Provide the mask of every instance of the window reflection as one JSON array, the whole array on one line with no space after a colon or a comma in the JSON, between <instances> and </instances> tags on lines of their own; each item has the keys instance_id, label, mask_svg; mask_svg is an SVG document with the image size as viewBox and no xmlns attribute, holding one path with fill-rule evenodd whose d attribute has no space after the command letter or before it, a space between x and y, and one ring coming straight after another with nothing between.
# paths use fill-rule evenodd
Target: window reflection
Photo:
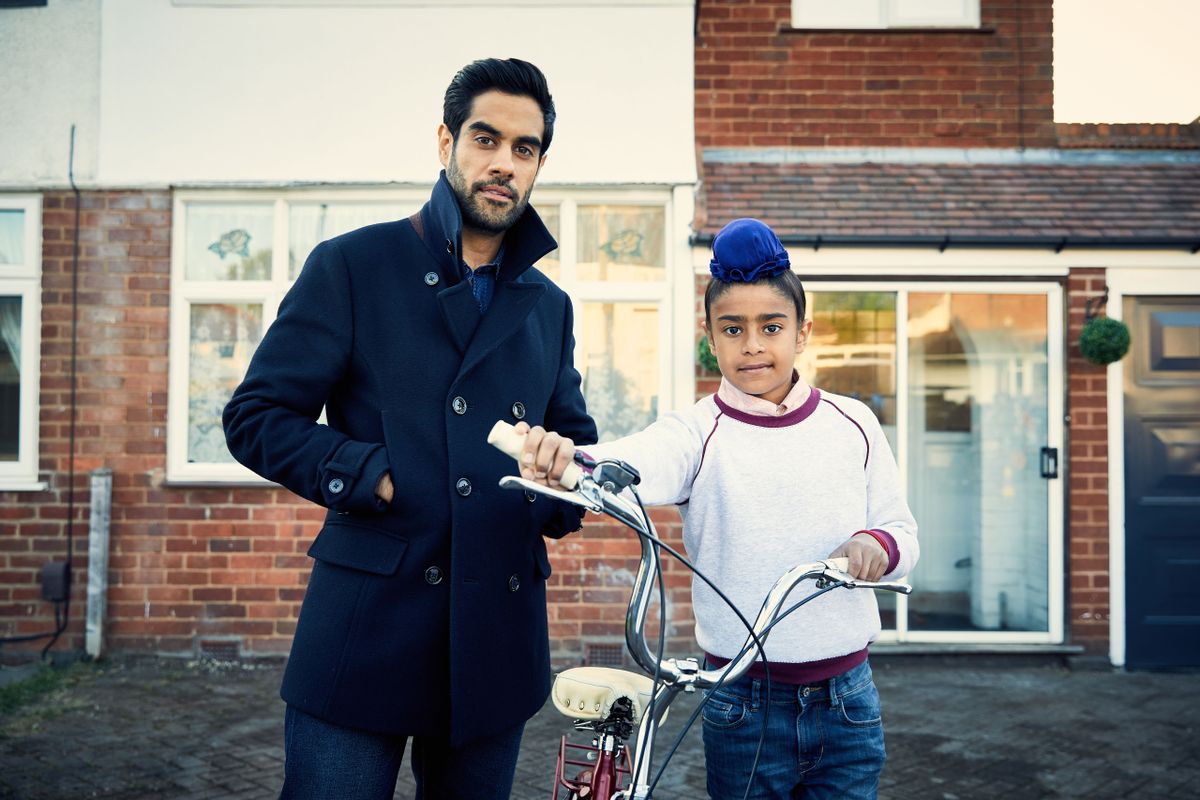
<instances>
[{"instance_id":1,"label":"window reflection","mask_svg":"<svg viewBox=\"0 0 1200 800\"><path fill-rule=\"evenodd\" d=\"M665 209L661 206L638 206L599 205L578 207L577 277L582 281L665 281Z\"/></svg>"},{"instance_id":2,"label":"window reflection","mask_svg":"<svg viewBox=\"0 0 1200 800\"><path fill-rule=\"evenodd\" d=\"M222 411L242 378L263 333L263 307L258 304L192 304L190 321L188 415L188 462L234 462L226 446L221 419Z\"/></svg>"},{"instance_id":3,"label":"window reflection","mask_svg":"<svg viewBox=\"0 0 1200 800\"><path fill-rule=\"evenodd\" d=\"M187 205L185 275L190 280L227 280L231 281L268 280L271 276L274 213L272 204L196 204Z\"/></svg>"},{"instance_id":4,"label":"window reflection","mask_svg":"<svg viewBox=\"0 0 1200 800\"><path fill-rule=\"evenodd\" d=\"M583 376L583 388L589 412L597 423L600 441L606 441L640 431L657 417L659 376L659 319L657 305L652 303L618 302L609 303L589 302L582 305L582 339L577 348L577 363Z\"/></svg>"}]
</instances>

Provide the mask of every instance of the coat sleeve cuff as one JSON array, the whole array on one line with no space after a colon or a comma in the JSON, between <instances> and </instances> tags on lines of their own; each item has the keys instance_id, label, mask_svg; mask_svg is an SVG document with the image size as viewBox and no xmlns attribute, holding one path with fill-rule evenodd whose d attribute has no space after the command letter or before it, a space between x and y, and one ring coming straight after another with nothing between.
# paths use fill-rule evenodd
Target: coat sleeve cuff
<instances>
[{"instance_id":1,"label":"coat sleeve cuff","mask_svg":"<svg viewBox=\"0 0 1200 800\"><path fill-rule=\"evenodd\" d=\"M327 508L340 512L365 513L377 513L387 509L387 505L374 493L380 478L389 468L386 450L382 444L367 444L359 442L346 442L322 468L320 489Z\"/></svg>"}]
</instances>

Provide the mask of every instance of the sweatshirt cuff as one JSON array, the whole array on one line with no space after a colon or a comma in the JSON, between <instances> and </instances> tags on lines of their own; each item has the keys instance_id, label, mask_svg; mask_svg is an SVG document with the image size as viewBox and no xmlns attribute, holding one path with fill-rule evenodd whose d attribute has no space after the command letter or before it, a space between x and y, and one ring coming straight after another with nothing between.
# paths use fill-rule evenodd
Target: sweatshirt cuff
<instances>
[{"instance_id":1,"label":"sweatshirt cuff","mask_svg":"<svg viewBox=\"0 0 1200 800\"><path fill-rule=\"evenodd\" d=\"M885 550L888 555L888 564L884 575L891 573L898 564L900 555L898 546L893 536L887 531L880 529L863 529L855 533L855 535L864 534L872 536Z\"/></svg>"}]
</instances>

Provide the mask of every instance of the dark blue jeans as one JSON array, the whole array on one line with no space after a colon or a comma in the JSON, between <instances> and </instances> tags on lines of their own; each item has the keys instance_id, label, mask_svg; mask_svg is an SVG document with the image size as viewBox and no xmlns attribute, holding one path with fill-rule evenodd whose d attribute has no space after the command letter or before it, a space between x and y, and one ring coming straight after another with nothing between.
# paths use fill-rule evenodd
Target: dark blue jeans
<instances>
[{"instance_id":1,"label":"dark blue jeans","mask_svg":"<svg viewBox=\"0 0 1200 800\"><path fill-rule=\"evenodd\" d=\"M285 782L279 800L392 800L408 737L383 735L336 726L288 705L285 716ZM505 732L452 749L447 742L427 737L412 737L411 767L416 781L416 800L509 800L524 723Z\"/></svg>"},{"instance_id":2,"label":"dark blue jeans","mask_svg":"<svg viewBox=\"0 0 1200 800\"><path fill-rule=\"evenodd\" d=\"M769 703L767 730L749 798L783 800L794 798L809 800L869 800L876 797L885 754L879 696L867 661L843 674L817 684L804 686L773 684L768 700L765 681L747 678L713 692L703 708L703 730L709 795L715 800L739 800L744 796L762 729L764 711Z\"/></svg>"}]
</instances>

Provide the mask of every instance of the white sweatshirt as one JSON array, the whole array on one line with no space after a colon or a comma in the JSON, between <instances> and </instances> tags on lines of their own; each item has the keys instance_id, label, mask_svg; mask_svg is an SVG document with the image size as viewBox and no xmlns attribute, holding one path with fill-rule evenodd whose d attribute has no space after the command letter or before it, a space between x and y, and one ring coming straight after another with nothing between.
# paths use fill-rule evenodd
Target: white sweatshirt
<instances>
[{"instance_id":1,"label":"white sweatshirt","mask_svg":"<svg viewBox=\"0 0 1200 800\"><path fill-rule=\"evenodd\" d=\"M758 416L735 408L713 396L704 397L689 410L668 414L637 434L585 449L594 458L617 458L634 466L642 474L638 491L646 505L678 504L684 521L684 541L689 559L737 605L744 616L753 623L765 596L779 576L797 564L822 560L858 530L884 530L894 538L900 557L886 578L907 575L919 557L916 523L901 492L897 466L879 423L866 405L850 398L814 390L800 407L781 416ZM878 609L873 591L835 589L797 610L774 628L766 645L768 662L802 663L843 656L863 650L881 631ZM747 630L719 597L697 577L692 580L697 643L708 653L728 659L735 657L746 642ZM813 590L813 583L805 582L785 601L784 610Z\"/></svg>"}]
</instances>

